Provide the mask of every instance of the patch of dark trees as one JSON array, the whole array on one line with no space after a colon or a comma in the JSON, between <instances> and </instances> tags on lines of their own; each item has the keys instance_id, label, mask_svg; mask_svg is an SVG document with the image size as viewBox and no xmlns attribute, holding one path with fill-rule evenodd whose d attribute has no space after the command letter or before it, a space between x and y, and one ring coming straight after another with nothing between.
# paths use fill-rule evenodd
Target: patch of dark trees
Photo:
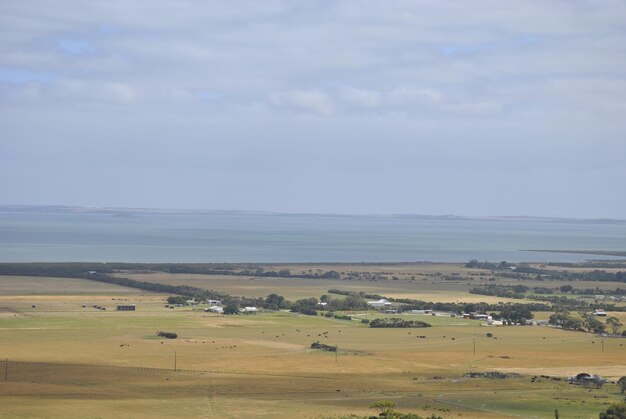
<instances>
[{"instance_id":1,"label":"patch of dark trees","mask_svg":"<svg viewBox=\"0 0 626 419\"><path fill-rule=\"evenodd\" d=\"M367 302L366 297L358 293L347 293L345 298L332 298L326 295L322 296L320 300L327 304L323 306L318 305L318 300L315 298L297 300L291 304L291 311L311 315L317 315L319 310L330 311L328 312L341 311L349 311L366 310L369 308Z\"/></svg>"},{"instance_id":2,"label":"patch of dark trees","mask_svg":"<svg viewBox=\"0 0 626 419\"><path fill-rule=\"evenodd\" d=\"M338 319L341 320L347 320L351 321L353 318L352 316L348 315L338 314L334 312L331 311L324 314L325 317Z\"/></svg>"},{"instance_id":3,"label":"patch of dark trees","mask_svg":"<svg viewBox=\"0 0 626 419\"><path fill-rule=\"evenodd\" d=\"M313 349L326 350L324 351L336 352L337 350L337 346L334 346L321 343L318 341L311 344L310 347Z\"/></svg>"},{"instance_id":4,"label":"patch of dark trees","mask_svg":"<svg viewBox=\"0 0 626 419\"><path fill-rule=\"evenodd\" d=\"M167 339L175 339L179 336L176 333L172 332L157 331L157 336L166 338Z\"/></svg>"},{"instance_id":5,"label":"patch of dark trees","mask_svg":"<svg viewBox=\"0 0 626 419\"><path fill-rule=\"evenodd\" d=\"M572 315L566 310L560 310L549 317L549 324L556 326L559 326L563 329L577 331L584 331L592 333L601 334L606 331L606 324L600 321L590 313L583 314L580 318Z\"/></svg>"},{"instance_id":6,"label":"patch of dark trees","mask_svg":"<svg viewBox=\"0 0 626 419\"><path fill-rule=\"evenodd\" d=\"M406 320L393 317L395 318L378 318L370 321L369 326L373 328L421 328L432 327L429 323L417 320Z\"/></svg>"}]
</instances>

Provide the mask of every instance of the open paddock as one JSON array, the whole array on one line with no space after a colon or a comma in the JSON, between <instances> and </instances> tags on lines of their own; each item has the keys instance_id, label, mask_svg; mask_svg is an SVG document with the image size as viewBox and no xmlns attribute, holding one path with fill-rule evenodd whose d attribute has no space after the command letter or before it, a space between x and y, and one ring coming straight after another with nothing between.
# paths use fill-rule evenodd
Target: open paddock
<instances>
[{"instance_id":1,"label":"open paddock","mask_svg":"<svg viewBox=\"0 0 626 419\"><path fill-rule=\"evenodd\" d=\"M218 316L193 307L165 308L165 295L146 293L123 293L123 287L105 295L43 294L5 295L0 285L0 342L4 342L0 356L0 373L7 372L6 380L0 382L0 416L78 418L92 415L103 418L133 417L295 417L312 418L352 413L373 414L368 405L383 398L395 401L399 409L424 415L439 414L447 418L554 417L554 408L567 418L593 418L610 403L621 399L617 386L609 383L600 389L588 389L561 381L533 376L550 375L563 379L578 372L596 373L613 380L626 374L626 338L603 338L585 333L535 326L483 327L479 321L417 314L383 315L371 312L350 313L358 320L346 320L281 312L263 312L253 315ZM333 281L313 279L260 278L248 282L269 284L258 291L260 297L274 292L292 299L320 295L331 289L355 282L361 292L363 285L381 286L379 294L390 295L412 291L399 286L414 282L423 284L429 281ZM399 317L430 322L431 328L370 329L360 318ZM518 374L505 379L467 378L466 372L493 371ZM223 277L224 292L246 296L240 283L229 283L234 277ZM318 342L339 347L336 353L311 348L311 343ZM136 304L137 312L115 312L115 304ZM414 288L412 292L431 297L446 290ZM178 339L158 338L157 331L176 332ZM445 298L457 298L463 291L451 289ZM105 306L107 311L94 309L92 305ZM163 275L161 280L172 280L172 275L148 274ZM7 370L1 359L9 359ZM536 313L539 319L550 313ZM204 274L197 281L208 280Z\"/></svg>"},{"instance_id":2,"label":"open paddock","mask_svg":"<svg viewBox=\"0 0 626 419\"><path fill-rule=\"evenodd\" d=\"M1 295L6 296L22 296L26 295L30 296L39 295L83 295L92 296L122 294L142 294L141 290L110 284L74 278L40 277L18 276L0 276L0 285Z\"/></svg>"}]
</instances>

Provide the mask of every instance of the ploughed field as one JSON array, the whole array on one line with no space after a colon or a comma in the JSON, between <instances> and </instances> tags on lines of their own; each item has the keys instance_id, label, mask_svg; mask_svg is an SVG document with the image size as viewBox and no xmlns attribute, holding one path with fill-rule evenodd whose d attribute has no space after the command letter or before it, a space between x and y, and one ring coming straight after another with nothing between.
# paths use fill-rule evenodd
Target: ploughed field
<instances>
[{"instance_id":1,"label":"ploughed field","mask_svg":"<svg viewBox=\"0 0 626 419\"><path fill-rule=\"evenodd\" d=\"M541 326L482 327L481 321L419 314L379 314L373 311L350 312L353 321L279 311L264 311L251 315L220 315L203 312L206 305L165 307L167 295L75 278L0 277L0 359L0 417L237 417L328 417L351 414L376 414L367 406L379 400L394 400L398 410L451 418L529 417L552 418L556 408L562 417L594 418L611 403L623 399L616 384L608 383L598 390L568 384L564 378L584 371L614 380L626 374L626 340ZM292 300L320 296L333 289L443 302L516 301L510 298L469 294L471 286L493 283L489 271L469 270L460 265L403 264L375 266L351 265L301 265L265 267L269 270L289 269L292 274L322 271L361 272L360 279L270 277L250 275L207 275L136 271L117 272L119 276L155 283L195 286L247 297L264 297L273 292ZM428 328L371 328L360 319L395 317L432 323ZM336 352L310 348L314 341L337 347ZM136 311L116 312L117 304L136 304ZM157 337L157 331L176 332L177 339ZM490 378L479 373L501 371L507 378ZM610 290L620 286L615 283L593 283ZM516 284L514 279L496 278L494 282ZM536 318L546 318L551 313L536 313ZM614 313L625 323L622 313Z\"/></svg>"}]
</instances>

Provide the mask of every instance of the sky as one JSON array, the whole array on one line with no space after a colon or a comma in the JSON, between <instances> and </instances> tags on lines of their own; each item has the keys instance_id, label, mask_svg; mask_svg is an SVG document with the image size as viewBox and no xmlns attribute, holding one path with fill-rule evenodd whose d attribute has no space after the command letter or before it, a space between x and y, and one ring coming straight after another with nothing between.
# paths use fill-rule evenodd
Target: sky
<instances>
[{"instance_id":1,"label":"sky","mask_svg":"<svg viewBox=\"0 0 626 419\"><path fill-rule=\"evenodd\" d=\"M626 1L603 1L291 1L35 1L0 1L0 205L63 205L154 208L259 210L286 212L376 214L532 215L593 218L626 218Z\"/></svg>"}]
</instances>

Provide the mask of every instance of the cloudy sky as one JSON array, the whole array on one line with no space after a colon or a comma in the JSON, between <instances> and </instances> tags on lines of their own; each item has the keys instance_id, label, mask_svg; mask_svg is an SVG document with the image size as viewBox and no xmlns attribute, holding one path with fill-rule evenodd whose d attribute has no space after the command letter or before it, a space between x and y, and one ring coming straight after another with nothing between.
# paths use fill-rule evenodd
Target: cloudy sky
<instances>
[{"instance_id":1,"label":"cloudy sky","mask_svg":"<svg viewBox=\"0 0 626 419\"><path fill-rule=\"evenodd\" d=\"M462 215L530 215L626 218L626 3L622 1L222 1L23 1L0 2L0 204L19 204L268 210L290 212L455 214Z\"/></svg>"}]
</instances>

